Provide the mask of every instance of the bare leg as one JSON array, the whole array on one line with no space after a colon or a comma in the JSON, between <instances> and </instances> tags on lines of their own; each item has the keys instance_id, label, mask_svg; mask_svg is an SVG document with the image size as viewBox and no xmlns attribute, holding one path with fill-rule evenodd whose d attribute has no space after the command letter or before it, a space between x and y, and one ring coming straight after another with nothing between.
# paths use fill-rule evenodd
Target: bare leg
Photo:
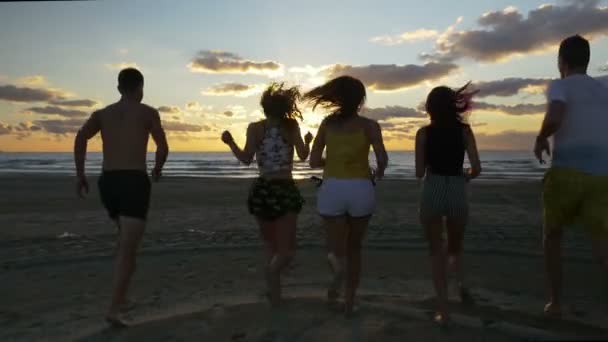
<instances>
[{"instance_id":1,"label":"bare leg","mask_svg":"<svg viewBox=\"0 0 608 342\"><path fill-rule=\"evenodd\" d=\"M360 283L361 267L361 255L362 243L369 224L370 217L363 218L349 218L349 228L347 244L346 273L345 306L345 313L348 315L352 314L356 293Z\"/></svg>"},{"instance_id":2,"label":"bare leg","mask_svg":"<svg viewBox=\"0 0 608 342\"><path fill-rule=\"evenodd\" d=\"M333 273L333 277L328 289L328 293L327 294L329 303L334 304L339 295L339 291L343 285L345 268L346 246L346 242L348 234L348 223L346 217L342 216L343 217L325 217L324 220L326 225L328 256L328 262Z\"/></svg>"},{"instance_id":3,"label":"bare leg","mask_svg":"<svg viewBox=\"0 0 608 342\"><path fill-rule=\"evenodd\" d=\"M561 305L560 301L562 284L562 270L561 247L562 231L561 227L551 227L545 226L544 231L544 242L545 266L550 297L549 298L549 302L545 307L545 313L553 315L557 315L561 314Z\"/></svg>"},{"instance_id":4,"label":"bare leg","mask_svg":"<svg viewBox=\"0 0 608 342\"><path fill-rule=\"evenodd\" d=\"M260 229L260 234L264 243L265 257L264 270L266 286L267 286L267 294L269 301L271 298L271 290L272 288L270 270L270 265L275 254L276 254L277 248L276 240L275 235L275 228L274 221L263 220L257 217L257 221Z\"/></svg>"},{"instance_id":5,"label":"bare leg","mask_svg":"<svg viewBox=\"0 0 608 342\"><path fill-rule=\"evenodd\" d=\"M460 298L463 303L470 303L472 299L467 289L464 285L464 279L462 267L462 257L464 233L466 224L461 220L455 220L447 219L447 231L448 241L447 246L448 268L449 273L455 276L458 291Z\"/></svg>"},{"instance_id":6,"label":"bare leg","mask_svg":"<svg viewBox=\"0 0 608 342\"><path fill-rule=\"evenodd\" d=\"M297 214L293 213L289 213L281 217L274 221L275 232L276 252L269 265L270 294L271 302L273 306L279 305L281 300L281 283L280 278L282 270L287 266L292 259L295 253L295 249L292 248L294 243L294 238L296 230L297 218Z\"/></svg>"},{"instance_id":7,"label":"bare leg","mask_svg":"<svg viewBox=\"0 0 608 342\"><path fill-rule=\"evenodd\" d=\"M112 325L122 326L126 325L120 320L119 315L121 307L126 302L127 294L131 278L135 271L136 267L136 254L145 229L145 221L140 219L125 217L119 217L119 224L120 226L118 248L115 260L112 301L109 309L106 318Z\"/></svg>"},{"instance_id":8,"label":"bare leg","mask_svg":"<svg viewBox=\"0 0 608 342\"><path fill-rule=\"evenodd\" d=\"M447 284L447 257L442 234L443 220L438 218L438 219L424 221L425 232L429 245L431 260L433 281L437 296L437 300L438 310L436 320L445 321L449 320L448 307Z\"/></svg>"}]
</instances>

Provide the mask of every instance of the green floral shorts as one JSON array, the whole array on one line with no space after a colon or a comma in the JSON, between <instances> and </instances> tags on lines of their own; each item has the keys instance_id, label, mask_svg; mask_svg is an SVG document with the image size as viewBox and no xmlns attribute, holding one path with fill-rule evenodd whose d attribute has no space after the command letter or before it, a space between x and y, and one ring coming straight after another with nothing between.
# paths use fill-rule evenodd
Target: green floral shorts
<instances>
[{"instance_id":1,"label":"green floral shorts","mask_svg":"<svg viewBox=\"0 0 608 342\"><path fill-rule=\"evenodd\" d=\"M251 187L248 199L248 207L250 214L265 220L274 220L288 213L299 213L303 206L304 201L295 182L291 179L269 179L259 178L254 181Z\"/></svg>"}]
</instances>

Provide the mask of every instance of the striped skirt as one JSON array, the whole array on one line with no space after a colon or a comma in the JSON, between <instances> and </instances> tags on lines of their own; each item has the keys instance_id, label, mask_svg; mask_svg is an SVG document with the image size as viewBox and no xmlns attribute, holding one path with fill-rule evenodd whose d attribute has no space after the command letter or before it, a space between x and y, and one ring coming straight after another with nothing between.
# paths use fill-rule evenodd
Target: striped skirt
<instances>
[{"instance_id":1,"label":"striped skirt","mask_svg":"<svg viewBox=\"0 0 608 342\"><path fill-rule=\"evenodd\" d=\"M427 173L423 183L420 201L420 216L423 221L440 219L444 217L450 220L454 220L466 222L468 215L468 184L464 176L445 176Z\"/></svg>"}]
</instances>

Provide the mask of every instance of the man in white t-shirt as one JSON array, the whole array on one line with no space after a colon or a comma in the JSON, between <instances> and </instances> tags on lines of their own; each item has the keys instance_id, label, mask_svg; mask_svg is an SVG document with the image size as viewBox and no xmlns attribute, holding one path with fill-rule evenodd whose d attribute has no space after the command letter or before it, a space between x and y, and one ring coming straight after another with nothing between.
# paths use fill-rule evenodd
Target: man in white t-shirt
<instances>
[{"instance_id":1,"label":"man in white t-shirt","mask_svg":"<svg viewBox=\"0 0 608 342\"><path fill-rule=\"evenodd\" d=\"M534 152L540 162L544 164L543 151L552 156L552 165L544 177L543 204L545 265L549 283L550 299L545 308L546 314L561 315L560 297L562 284L561 240L563 226L578 222L582 223L591 235L594 253L608 275L608 78L593 78L587 75L590 53L589 42L577 34L562 41L559 50L558 65L561 77L550 84L547 92L548 108L541 130L536 140ZM552 152L549 143L549 137L553 137L553 147Z\"/></svg>"}]
</instances>

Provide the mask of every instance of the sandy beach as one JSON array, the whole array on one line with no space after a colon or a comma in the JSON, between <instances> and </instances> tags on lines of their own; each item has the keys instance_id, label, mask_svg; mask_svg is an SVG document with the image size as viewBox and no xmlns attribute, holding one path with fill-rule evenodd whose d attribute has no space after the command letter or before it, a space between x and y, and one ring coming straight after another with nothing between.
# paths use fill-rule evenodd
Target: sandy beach
<instances>
[{"instance_id":1,"label":"sandy beach","mask_svg":"<svg viewBox=\"0 0 608 342\"><path fill-rule=\"evenodd\" d=\"M433 294L425 242L417 220L417 182L384 180L378 184L379 204L366 241L359 315L350 321L326 308L322 300L328 277L324 256L322 223L315 213L315 187L309 180L298 183L307 202L299 221L297 256L284 280L285 308L272 312L263 299L262 254L256 226L246 210L245 201L250 180L166 178L154 186L149 222L131 292L136 305L130 314L134 326L124 331L109 330L101 318L109 300L114 230L100 205L95 185L86 200L77 200L71 178L62 176L1 176L0 181L0 293L0 341L111 341L115 340L180 341L317 341L402 341L404 337L428 341L517 341L526 338L571 337L608 337L606 280L591 258L589 245L582 232L575 228L567 232L565 242L565 313L562 321L547 319L541 314L545 293L541 247L540 186L539 182L478 182L471 186L471 223L465 239L467 278L477 303L473 307L462 306L453 295L455 319L450 331L441 331L430 323L433 306Z\"/></svg>"}]
</instances>

